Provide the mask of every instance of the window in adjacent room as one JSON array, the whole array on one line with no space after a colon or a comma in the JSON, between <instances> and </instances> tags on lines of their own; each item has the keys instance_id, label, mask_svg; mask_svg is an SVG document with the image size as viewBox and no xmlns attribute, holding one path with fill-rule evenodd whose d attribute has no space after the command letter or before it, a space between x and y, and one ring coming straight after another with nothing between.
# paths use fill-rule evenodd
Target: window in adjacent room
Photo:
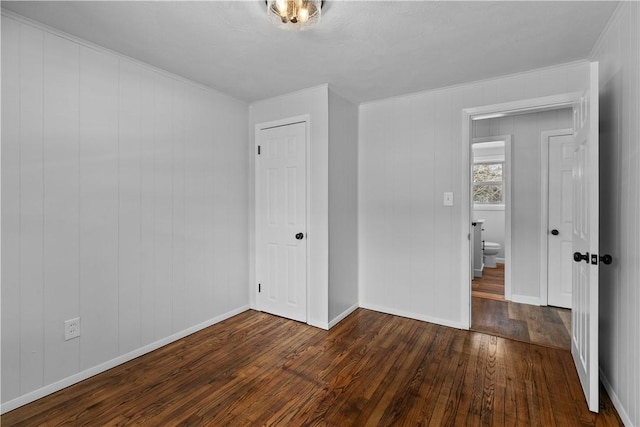
<instances>
[{"instance_id":1,"label":"window in adjacent room","mask_svg":"<svg viewBox=\"0 0 640 427\"><path fill-rule=\"evenodd\" d=\"M504 162L492 162L488 163L475 163L473 166L473 200L474 204L487 205L504 205Z\"/></svg>"}]
</instances>

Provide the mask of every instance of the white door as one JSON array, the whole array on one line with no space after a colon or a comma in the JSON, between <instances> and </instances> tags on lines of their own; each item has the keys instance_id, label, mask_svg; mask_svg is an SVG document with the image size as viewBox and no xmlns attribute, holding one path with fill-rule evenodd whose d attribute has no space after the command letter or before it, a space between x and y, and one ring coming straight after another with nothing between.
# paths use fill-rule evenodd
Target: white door
<instances>
[{"instance_id":1,"label":"white door","mask_svg":"<svg viewBox=\"0 0 640 427\"><path fill-rule=\"evenodd\" d=\"M306 204L306 123L303 122L258 130L256 137L258 152L256 164L256 276L258 283L257 305L259 310L306 323L307 315L307 292L306 277L307 273Z\"/></svg>"},{"instance_id":2,"label":"white door","mask_svg":"<svg viewBox=\"0 0 640 427\"><path fill-rule=\"evenodd\" d=\"M547 273L548 305L567 308L571 308L573 256L572 246L573 242L572 175L574 148L574 135L549 135L548 140L548 204Z\"/></svg>"},{"instance_id":3,"label":"white door","mask_svg":"<svg viewBox=\"0 0 640 427\"><path fill-rule=\"evenodd\" d=\"M598 355L598 224L599 220L598 127L598 62L590 64L590 82L589 89L585 91L579 104L574 106L574 123L575 145L573 175L573 246L574 258L572 278L572 354L588 404L590 411L598 412L599 403L598 394L599 388Z\"/></svg>"}]
</instances>

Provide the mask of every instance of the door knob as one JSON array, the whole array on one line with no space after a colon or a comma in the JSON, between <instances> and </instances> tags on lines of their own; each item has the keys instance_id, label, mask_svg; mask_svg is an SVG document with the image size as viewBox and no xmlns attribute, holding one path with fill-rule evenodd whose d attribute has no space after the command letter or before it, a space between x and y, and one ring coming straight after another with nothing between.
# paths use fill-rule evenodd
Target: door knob
<instances>
[{"instance_id":1,"label":"door knob","mask_svg":"<svg viewBox=\"0 0 640 427\"><path fill-rule=\"evenodd\" d=\"M559 235L559 231L557 229L553 229L552 231L551 229L551 234L555 236Z\"/></svg>"},{"instance_id":2,"label":"door knob","mask_svg":"<svg viewBox=\"0 0 640 427\"><path fill-rule=\"evenodd\" d=\"M584 254L582 254L579 252L574 252L573 257L575 262L585 261L585 262L589 263L589 256L588 252Z\"/></svg>"},{"instance_id":3,"label":"door knob","mask_svg":"<svg viewBox=\"0 0 640 427\"><path fill-rule=\"evenodd\" d=\"M612 263L612 256L608 254L606 254L599 257L601 263L608 265Z\"/></svg>"},{"instance_id":4,"label":"door knob","mask_svg":"<svg viewBox=\"0 0 640 427\"><path fill-rule=\"evenodd\" d=\"M304 235L303 233L297 233L295 236L296 239L299 240L303 239Z\"/></svg>"}]
</instances>

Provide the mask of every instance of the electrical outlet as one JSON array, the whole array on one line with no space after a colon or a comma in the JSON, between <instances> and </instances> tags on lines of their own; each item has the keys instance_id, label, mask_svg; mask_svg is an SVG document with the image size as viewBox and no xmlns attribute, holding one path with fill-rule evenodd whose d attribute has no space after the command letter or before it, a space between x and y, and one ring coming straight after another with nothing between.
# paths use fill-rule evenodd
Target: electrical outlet
<instances>
[{"instance_id":1,"label":"electrical outlet","mask_svg":"<svg viewBox=\"0 0 640 427\"><path fill-rule=\"evenodd\" d=\"M68 340L79 337L80 335L80 318L70 319L64 322L65 341Z\"/></svg>"}]
</instances>

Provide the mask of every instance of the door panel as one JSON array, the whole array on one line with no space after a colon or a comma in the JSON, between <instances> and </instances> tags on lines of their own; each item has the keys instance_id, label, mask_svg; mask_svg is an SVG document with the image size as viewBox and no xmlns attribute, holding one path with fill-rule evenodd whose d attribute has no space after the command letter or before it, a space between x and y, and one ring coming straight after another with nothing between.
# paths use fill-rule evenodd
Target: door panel
<instances>
[{"instance_id":1,"label":"door panel","mask_svg":"<svg viewBox=\"0 0 640 427\"><path fill-rule=\"evenodd\" d=\"M574 135L553 135L548 138L549 167L548 192L548 227L550 231L547 238L548 245L547 260L548 270L547 280L548 288L548 304L560 307L571 308L572 269L573 265L572 256L573 206L572 193L572 177L574 142ZM551 230L556 230L557 234L552 233Z\"/></svg>"},{"instance_id":2,"label":"door panel","mask_svg":"<svg viewBox=\"0 0 640 427\"><path fill-rule=\"evenodd\" d=\"M572 354L589 408L593 412L598 412L599 407L598 390L599 386L598 357L598 228L599 215L598 134L598 63L590 63L590 85L581 98L580 102L574 106L574 122L575 144L573 174L573 252L576 257L573 264L572 295Z\"/></svg>"},{"instance_id":3,"label":"door panel","mask_svg":"<svg viewBox=\"0 0 640 427\"><path fill-rule=\"evenodd\" d=\"M306 220L306 123L296 123L257 131L256 139L261 153L257 156L256 169L256 274L259 285L257 300L258 309L277 315L300 321L306 322L306 279L307 269ZM295 236L302 232L302 238Z\"/></svg>"}]
</instances>

